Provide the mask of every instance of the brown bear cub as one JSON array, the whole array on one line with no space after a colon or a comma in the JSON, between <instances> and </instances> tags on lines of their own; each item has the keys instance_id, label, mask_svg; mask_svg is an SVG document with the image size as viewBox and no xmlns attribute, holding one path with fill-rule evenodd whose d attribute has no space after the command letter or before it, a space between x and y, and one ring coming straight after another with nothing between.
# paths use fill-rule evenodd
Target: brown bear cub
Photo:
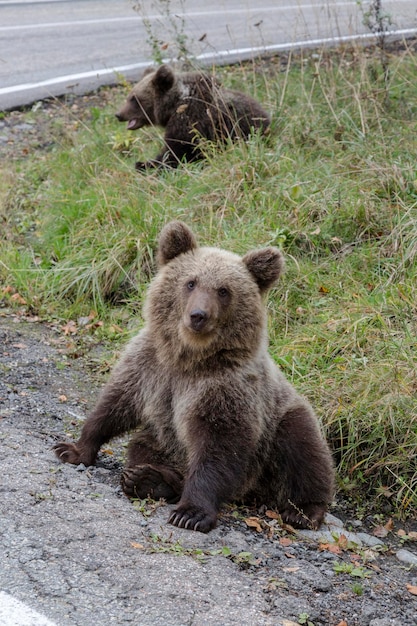
<instances>
[{"instance_id":1,"label":"brown bear cub","mask_svg":"<svg viewBox=\"0 0 417 626\"><path fill-rule=\"evenodd\" d=\"M162 65L157 69L147 70L142 78L133 88L124 105L116 115L117 119L128 123L127 129L134 130L150 124L165 127L164 147L154 160L136 163L136 169L141 170L151 168L169 167L174 168L182 161L193 161L204 157L198 143L200 139L222 142L228 139L248 138L252 131L266 131L270 124L270 119L259 103L249 96L240 92L223 88L211 75L198 72L175 73L168 65Z\"/></svg>"},{"instance_id":2,"label":"brown bear cub","mask_svg":"<svg viewBox=\"0 0 417 626\"><path fill-rule=\"evenodd\" d=\"M308 403L300 397L275 364L267 351L266 313L262 298L282 272L284 263L280 251L272 247L250 251L243 257L217 248L199 247L191 230L183 222L175 221L165 226L160 235L158 257L159 270L149 288L145 309L145 327L130 343L103 390L95 408L84 424L79 440L75 443L58 443L54 450L60 460L75 464L93 465L100 447L114 437L136 428L128 446L127 463L122 476L122 486L126 495L133 498L164 498L170 503L177 503L169 519L175 526L206 532L214 527L221 504L233 500L267 505L278 509L284 521L298 527L318 527L333 496L333 465L328 447L321 435L317 419Z\"/></svg>"}]
</instances>

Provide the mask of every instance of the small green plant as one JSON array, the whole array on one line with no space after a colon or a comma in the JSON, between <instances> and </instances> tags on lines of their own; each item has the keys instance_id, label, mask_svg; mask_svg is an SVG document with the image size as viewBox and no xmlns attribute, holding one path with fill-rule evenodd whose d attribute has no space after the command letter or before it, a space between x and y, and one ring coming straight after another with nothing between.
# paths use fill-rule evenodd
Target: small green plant
<instances>
[{"instance_id":1,"label":"small green plant","mask_svg":"<svg viewBox=\"0 0 417 626\"><path fill-rule=\"evenodd\" d=\"M366 10L363 6L363 2L359 2L363 11L363 23L371 32L376 34L377 36L378 43L381 49L385 49L386 35L392 25L392 18L391 14L383 10L382 0L371 0L367 5Z\"/></svg>"},{"instance_id":2,"label":"small green plant","mask_svg":"<svg viewBox=\"0 0 417 626\"><path fill-rule=\"evenodd\" d=\"M309 619L309 615L306 613L301 613L298 617L298 622L300 625L309 626L314 626L314 623Z\"/></svg>"},{"instance_id":3,"label":"small green plant","mask_svg":"<svg viewBox=\"0 0 417 626\"><path fill-rule=\"evenodd\" d=\"M255 566L259 564L259 560L255 558L251 552L243 551L236 554L231 554L230 557L231 560L238 565L246 567L251 566Z\"/></svg>"},{"instance_id":4,"label":"small green plant","mask_svg":"<svg viewBox=\"0 0 417 626\"><path fill-rule=\"evenodd\" d=\"M259 561L254 557L252 553L244 551L237 553L232 553L231 549L226 546L221 547L223 548L211 550L209 553L210 555L215 556L219 555L228 558L238 565L245 567L251 566L258 565Z\"/></svg>"},{"instance_id":5,"label":"small green plant","mask_svg":"<svg viewBox=\"0 0 417 626\"><path fill-rule=\"evenodd\" d=\"M51 491L45 493L38 492L29 494L33 497L36 504L46 500L52 500L54 497Z\"/></svg>"},{"instance_id":6,"label":"small green plant","mask_svg":"<svg viewBox=\"0 0 417 626\"><path fill-rule=\"evenodd\" d=\"M386 51L387 33L392 25L392 18L390 14L383 9L382 0L371 0L365 9L362 2L360 3L363 13L363 23L370 31L376 35L376 39L377 45L380 51L380 58L383 74L385 87L388 89L389 73L389 60ZM376 78L375 73L373 78Z\"/></svg>"},{"instance_id":7,"label":"small green plant","mask_svg":"<svg viewBox=\"0 0 417 626\"><path fill-rule=\"evenodd\" d=\"M151 543L150 552L167 553L183 556L190 556L196 558L201 561L206 559L211 556L222 556L229 559L241 567L247 567L257 565L258 561L253 557L252 553L243 551L238 553L233 553L229 547L225 546L217 549L205 550L198 548L188 548L182 545L179 540L172 542L170 538L164 538L154 532L150 536Z\"/></svg>"},{"instance_id":8,"label":"small green plant","mask_svg":"<svg viewBox=\"0 0 417 626\"><path fill-rule=\"evenodd\" d=\"M111 144L112 150L120 153L125 156L129 156L132 152L132 150L137 142L137 138L131 133L126 135L126 132L116 132L111 139Z\"/></svg>"},{"instance_id":9,"label":"small green plant","mask_svg":"<svg viewBox=\"0 0 417 626\"><path fill-rule=\"evenodd\" d=\"M351 586L352 592L359 596L362 596L364 592L363 586L362 584L358 582L354 582Z\"/></svg>"},{"instance_id":10,"label":"small green plant","mask_svg":"<svg viewBox=\"0 0 417 626\"><path fill-rule=\"evenodd\" d=\"M155 511L158 508L162 505L162 502L155 501L149 498L143 499L132 499L133 506L145 517L150 517Z\"/></svg>"},{"instance_id":11,"label":"small green plant","mask_svg":"<svg viewBox=\"0 0 417 626\"><path fill-rule=\"evenodd\" d=\"M214 556L218 556L218 555L222 556L229 557L232 555L231 549L229 547L225 546L221 547L223 548L210 550L210 555Z\"/></svg>"},{"instance_id":12,"label":"small green plant","mask_svg":"<svg viewBox=\"0 0 417 626\"><path fill-rule=\"evenodd\" d=\"M337 573L341 573L348 574L354 578L361 578L363 579L371 576L372 575L371 571L361 566L350 563L343 562L339 563L335 563L333 570Z\"/></svg>"},{"instance_id":13,"label":"small green plant","mask_svg":"<svg viewBox=\"0 0 417 626\"><path fill-rule=\"evenodd\" d=\"M206 558L206 553L202 549L196 548L187 548L183 546L179 540L173 542L168 538L164 538L155 533L150 534L151 543L150 552L157 553L164 553L173 554L179 556L191 556L200 560Z\"/></svg>"},{"instance_id":14,"label":"small green plant","mask_svg":"<svg viewBox=\"0 0 417 626\"><path fill-rule=\"evenodd\" d=\"M160 23L150 19L143 2L135 2L133 8L141 15L147 34L147 42L151 49L152 57L155 63L161 64L167 57L177 61L188 61L192 56L189 39L186 33L185 22L185 12L184 8L185 0L180 0L180 10L173 11L171 5L171 0L154 0L151 4L151 9L155 12L159 13L161 17ZM163 37L159 36L159 31L163 31Z\"/></svg>"}]
</instances>

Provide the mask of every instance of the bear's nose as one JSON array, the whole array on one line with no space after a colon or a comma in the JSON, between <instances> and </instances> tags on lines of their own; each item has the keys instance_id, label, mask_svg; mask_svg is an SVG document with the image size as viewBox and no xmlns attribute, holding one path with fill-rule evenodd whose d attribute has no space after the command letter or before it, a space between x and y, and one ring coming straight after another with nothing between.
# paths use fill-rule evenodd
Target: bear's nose
<instances>
[{"instance_id":1,"label":"bear's nose","mask_svg":"<svg viewBox=\"0 0 417 626\"><path fill-rule=\"evenodd\" d=\"M190 314L191 326L193 330L197 331L201 331L207 323L209 317L206 311L199 309L193 309Z\"/></svg>"},{"instance_id":2,"label":"bear's nose","mask_svg":"<svg viewBox=\"0 0 417 626\"><path fill-rule=\"evenodd\" d=\"M124 121L123 118L123 116L121 114L117 113L116 112L115 117L120 121Z\"/></svg>"}]
</instances>

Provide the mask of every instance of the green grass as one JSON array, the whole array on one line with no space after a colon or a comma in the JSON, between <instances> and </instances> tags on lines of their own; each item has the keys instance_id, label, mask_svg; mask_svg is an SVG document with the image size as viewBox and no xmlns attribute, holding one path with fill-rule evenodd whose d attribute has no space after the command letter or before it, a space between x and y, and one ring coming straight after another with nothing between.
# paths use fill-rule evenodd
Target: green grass
<instances>
[{"instance_id":1,"label":"green grass","mask_svg":"<svg viewBox=\"0 0 417 626\"><path fill-rule=\"evenodd\" d=\"M140 326L140 311L147 284L153 272L153 256L158 231L170 218L179 218L191 225L205 244L222 246L241 254L254 247L272 244L282 248L287 257L287 273L268 299L271 352L287 376L314 404L337 460L340 491L357 501L405 516L417 514L417 367L417 132L417 55L408 49L389 58L389 75L387 79L376 53L361 49L342 49L336 52L304 53L283 63L278 59L219 70L225 84L252 92L273 112L273 131L266 141L258 138L213 153L209 146L207 162L159 174L138 174L133 170L134 161L156 154L160 133L154 129L128 134L113 116L126 90L122 88L104 108L94 108L88 121L61 131L54 149L2 167L0 188L2 235L0 246L0 281L6 288L3 298L10 304L13 289L24 298L31 311L65 321L94 312L103 323L100 333L119 326L122 331Z\"/></svg>"}]
</instances>

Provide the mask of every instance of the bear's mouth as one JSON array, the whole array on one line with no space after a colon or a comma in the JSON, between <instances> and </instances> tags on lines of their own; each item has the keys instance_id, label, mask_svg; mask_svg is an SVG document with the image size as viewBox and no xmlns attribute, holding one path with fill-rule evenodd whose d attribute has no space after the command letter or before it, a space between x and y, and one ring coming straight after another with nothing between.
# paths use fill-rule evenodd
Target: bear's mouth
<instances>
[{"instance_id":1,"label":"bear's mouth","mask_svg":"<svg viewBox=\"0 0 417 626\"><path fill-rule=\"evenodd\" d=\"M140 128L141 124L140 120L136 118L132 118L134 119L129 120L127 125L127 129L130 130L134 130Z\"/></svg>"}]
</instances>

